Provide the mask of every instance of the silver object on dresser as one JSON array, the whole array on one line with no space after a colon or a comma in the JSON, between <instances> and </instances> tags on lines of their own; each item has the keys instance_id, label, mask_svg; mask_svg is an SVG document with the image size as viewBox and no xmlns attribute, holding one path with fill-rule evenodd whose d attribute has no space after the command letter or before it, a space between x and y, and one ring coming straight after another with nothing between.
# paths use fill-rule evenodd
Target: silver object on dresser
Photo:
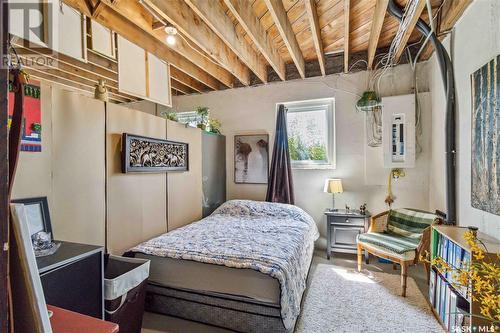
<instances>
[{"instance_id":1,"label":"silver object on dresser","mask_svg":"<svg viewBox=\"0 0 500 333\"><path fill-rule=\"evenodd\" d=\"M329 210L325 211L327 226L327 258L330 259L331 253L334 252L348 253L357 254L357 246L356 239L358 234L367 232L369 224L370 213L367 210L363 216L359 211L351 210L339 210ZM365 258L368 263L368 253L365 252Z\"/></svg>"}]
</instances>

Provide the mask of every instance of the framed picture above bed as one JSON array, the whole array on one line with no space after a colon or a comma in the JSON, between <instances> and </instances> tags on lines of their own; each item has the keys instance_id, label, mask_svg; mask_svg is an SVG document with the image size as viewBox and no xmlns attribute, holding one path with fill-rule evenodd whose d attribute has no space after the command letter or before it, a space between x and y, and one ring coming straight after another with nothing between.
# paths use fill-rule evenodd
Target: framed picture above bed
<instances>
[{"instance_id":1,"label":"framed picture above bed","mask_svg":"<svg viewBox=\"0 0 500 333\"><path fill-rule=\"evenodd\" d=\"M234 140L234 182L238 184L268 184L269 152L269 136L266 134L257 134L255 135L235 135Z\"/></svg>"},{"instance_id":2,"label":"framed picture above bed","mask_svg":"<svg viewBox=\"0 0 500 333\"><path fill-rule=\"evenodd\" d=\"M135 135L127 133L122 133L122 173L138 172L149 173L160 173L172 171L189 171L189 148L187 143L178 142Z\"/></svg>"}]
</instances>

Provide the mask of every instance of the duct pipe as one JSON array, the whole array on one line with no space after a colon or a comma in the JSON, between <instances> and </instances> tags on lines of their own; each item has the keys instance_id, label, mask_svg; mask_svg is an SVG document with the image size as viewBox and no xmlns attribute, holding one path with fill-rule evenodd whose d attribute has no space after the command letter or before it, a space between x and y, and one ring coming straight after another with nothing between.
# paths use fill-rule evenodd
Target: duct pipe
<instances>
[{"instance_id":1,"label":"duct pipe","mask_svg":"<svg viewBox=\"0 0 500 333\"><path fill-rule=\"evenodd\" d=\"M436 51L436 54L441 71L446 97L445 134L446 181L446 205L447 213L446 224L456 224L456 128L455 115L456 107L455 84L454 79L453 66L448 53L445 48L439 40L436 35L424 21L420 19L417 22L417 28L424 36L429 37ZM388 10L390 14L394 16L401 22L403 15L401 7L396 4L394 0L389 0Z\"/></svg>"}]
</instances>

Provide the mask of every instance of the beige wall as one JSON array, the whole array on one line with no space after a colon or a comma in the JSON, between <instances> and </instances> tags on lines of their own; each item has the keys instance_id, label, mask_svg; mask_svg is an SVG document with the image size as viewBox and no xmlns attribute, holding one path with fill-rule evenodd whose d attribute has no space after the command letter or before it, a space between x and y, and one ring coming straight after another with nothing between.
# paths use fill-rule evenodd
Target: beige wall
<instances>
[{"instance_id":1,"label":"beige wall","mask_svg":"<svg viewBox=\"0 0 500 333\"><path fill-rule=\"evenodd\" d=\"M174 141L185 142L189 144L189 172L171 172L167 174L168 180L168 230L170 231L177 228L199 219L202 217L202 202L203 198L202 183L202 152L201 141L202 137L200 129L187 127L179 123L167 120L167 139Z\"/></svg>"},{"instance_id":2,"label":"beige wall","mask_svg":"<svg viewBox=\"0 0 500 333\"><path fill-rule=\"evenodd\" d=\"M170 184L168 190L172 201L167 205L167 177L166 173L152 174L122 174L120 156L121 134L125 132L163 139L167 137L167 123L163 118L114 104L107 104L107 115L104 103L71 90L42 82L41 87L42 137L42 153L21 152L13 190L13 198L44 196L48 197L54 235L56 239L100 245L105 245L105 225L108 220L107 240L109 252L118 254L139 243L167 231L167 206L172 207L170 217L172 221L170 230L200 218L202 207L201 156L201 133L199 129L187 128L176 123L169 122L169 139L190 143L190 172L176 172L169 175Z\"/></svg>"},{"instance_id":3,"label":"beige wall","mask_svg":"<svg viewBox=\"0 0 500 333\"><path fill-rule=\"evenodd\" d=\"M102 190L104 186L104 103L83 96L63 88L41 82L42 153L21 152L13 190L13 198L23 198L47 195L49 203L53 232L56 239L104 245L104 194Z\"/></svg>"},{"instance_id":4,"label":"beige wall","mask_svg":"<svg viewBox=\"0 0 500 333\"><path fill-rule=\"evenodd\" d=\"M163 233L167 231L166 202L166 175L162 173L155 174L149 173L133 173L125 174L121 173L121 133L128 133L163 139L165 139L166 125L164 119L114 104L107 104L107 111L107 177L108 249L110 253L119 254L143 241Z\"/></svg>"},{"instance_id":5,"label":"beige wall","mask_svg":"<svg viewBox=\"0 0 500 333\"><path fill-rule=\"evenodd\" d=\"M65 240L100 245L104 245L105 198L103 189L105 184L104 141L105 130L104 103L100 101L83 96L78 93L61 89L53 89L52 100L53 141L52 154L52 174L53 198L51 207L55 236Z\"/></svg>"},{"instance_id":6,"label":"beige wall","mask_svg":"<svg viewBox=\"0 0 500 333\"><path fill-rule=\"evenodd\" d=\"M342 178L345 192L336 196L336 206L340 208L347 204L356 208L366 202L369 210L376 213L386 209L384 201L387 189L386 183L389 170L384 168L379 160L372 159L372 152L367 149L365 134L365 117L363 113L357 112L354 106L359 97L366 88L367 71L353 74L330 75L324 78L314 78L269 84L256 87L232 89L199 95L174 97L174 109L178 111L191 111L200 105L209 107L212 115L221 120L223 133L226 137L227 189L228 199L238 198L264 200L267 185L235 184L233 179L234 171L233 162L234 134L269 133L272 148L274 138L276 109L276 103L331 97L335 98L337 165L336 170L293 170L296 204L307 211L315 220L322 235L326 235L326 227L324 210L332 205L332 196L322 191L325 178L333 177ZM428 166L430 159L430 128L431 110L425 96L422 96L424 129L423 151L417 160L415 168L407 169L407 176L394 184L393 191L396 197L395 207L413 207L423 209L429 209L428 194ZM413 73L409 65L403 65L389 70L380 84L382 96L402 95L411 93L413 86ZM428 90L426 64L418 65L420 91ZM326 245L326 239L322 237L320 246Z\"/></svg>"},{"instance_id":7,"label":"beige wall","mask_svg":"<svg viewBox=\"0 0 500 333\"><path fill-rule=\"evenodd\" d=\"M453 46L448 39L445 43L453 56L457 99L457 211L458 224L462 226L476 225L480 230L500 240L500 216L471 207L471 106L471 74L491 60L500 53L500 1L494 0L480 0L472 3L458 22L454 29ZM441 77L435 54L430 61L430 76L433 108L437 111L433 113L433 131L436 135L433 146L433 161L431 174L435 176L431 184L431 200L430 204L432 208L445 209L444 178L445 174L444 153L444 125L445 99Z\"/></svg>"}]
</instances>

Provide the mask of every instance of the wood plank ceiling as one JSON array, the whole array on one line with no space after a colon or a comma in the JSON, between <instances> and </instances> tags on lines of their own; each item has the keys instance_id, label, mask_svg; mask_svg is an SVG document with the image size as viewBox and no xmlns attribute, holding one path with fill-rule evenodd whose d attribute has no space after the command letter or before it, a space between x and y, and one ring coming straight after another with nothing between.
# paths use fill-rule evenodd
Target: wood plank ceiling
<instances>
[{"instance_id":1,"label":"wood plank ceiling","mask_svg":"<svg viewBox=\"0 0 500 333\"><path fill-rule=\"evenodd\" d=\"M364 59L371 69L377 64L376 55L389 48L399 26L398 21L387 12L388 0L71 0L62 0L80 11L171 64L172 88L176 95L199 93L215 90L266 83L273 81L332 74L341 71L348 72L356 59ZM431 0L431 5L439 33L453 26L472 0ZM416 43L423 38L411 21L410 31L402 37L406 46ZM165 25L172 25L179 31L175 45L167 45ZM417 0L419 17L429 22L424 0ZM425 61L430 55L433 49L429 46L421 59ZM405 56L404 47L397 50L397 57ZM395 0L400 6L404 6L407 0Z\"/></svg>"}]
</instances>

